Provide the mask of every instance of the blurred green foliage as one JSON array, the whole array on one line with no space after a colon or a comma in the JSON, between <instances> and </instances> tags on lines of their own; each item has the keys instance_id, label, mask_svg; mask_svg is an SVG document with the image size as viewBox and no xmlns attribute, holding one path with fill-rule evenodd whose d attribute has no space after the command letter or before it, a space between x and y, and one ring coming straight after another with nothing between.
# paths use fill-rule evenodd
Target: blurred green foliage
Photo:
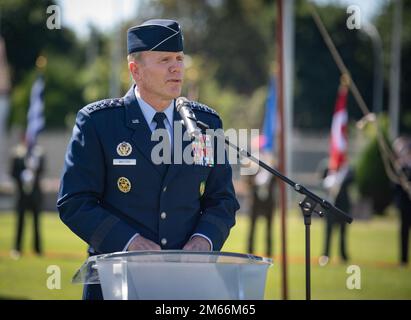
<instances>
[{"instance_id":1,"label":"blurred green foliage","mask_svg":"<svg viewBox=\"0 0 411 320\"><path fill-rule=\"evenodd\" d=\"M178 19L183 26L186 54L194 57L191 68L196 75L194 80L186 77L185 93L195 86L198 99L217 109L223 116L226 127L259 127L262 120L266 86L275 66L276 48L276 2L272 0L222 0L218 1L157 0L153 1L142 1L134 21L125 21L121 27L121 34L125 34L127 27L153 17ZM1 4L1 32L6 41L8 58L11 66L13 85L13 109L11 122L23 125L37 56L42 54L47 57L48 65L45 71L46 85L46 127L65 127L65 119L75 114L80 107L92 101L108 97L111 68L113 41L117 34L110 33L102 34L92 26L89 39L77 39L73 31L64 26L59 30L48 30L46 26L46 8L55 2L51 0L3 0ZM294 100L294 126L303 129L329 130L329 124L333 111L336 93L339 83L339 72L311 17L308 2L301 0L295 0L295 67ZM362 93L367 104L371 106L373 61L370 40L357 30L348 30L346 26L346 8L332 5L318 7L319 12L329 32ZM130 84L125 57L125 35L121 39L122 55L121 87L123 93ZM350 96L348 106L350 119L359 119L362 113ZM378 23L385 27L391 18L383 12Z\"/></svg>"},{"instance_id":2,"label":"blurred green foliage","mask_svg":"<svg viewBox=\"0 0 411 320\"><path fill-rule=\"evenodd\" d=\"M10 67L12 84L11 111L10 123L26 126L26 115L29 105L31 87L38 73L44 74L45 84L45 114L47 127L63 127L65 117L72 111L81 107L85 103L82 94L83 89L79 74L84 66L85 54L83 44L76 39L74 32L66 28L50 30L46 27L47 15L46 11L48 6L55 4L54 1L46 0L37 1L21 0L5 0L0 4L1 18L1 35L5 38L7 55ZM36 61L39 56L45 56L47 63L43 68L36 67Z\"/></svg>"},{"instance_id":3,"label":"blurred green foliage","mask_svg":"<svg viewBox=\"0 0 411 320\"><path fill-rule=\"evenodd\" d=\"M55 1L43 0L39 1L21 0L13 1L5 0L0 3L1 20L1 35L5 38L7 55L11 73L12 86L10 123L25 126L31 87L38 73L44 74L45 85L45 115L47 128L60 128L67 125L72 127L73 123L68 123L67 119L71 118L84 105L89 102L107 97L108 93L108 76L110 69L107 62L109 53L107 37L100 33L95 29L91 28L91 40L83 40L77 39L73 31L67 28L48 30L46 24L48 16L46 12L48 6L55 4ZM47 63L44 67L36 67L36 61L39 56L45 56Z\"/></svg>"},{"instance_id":4,"label":"blurred green foliage","mask_svg":"<svg viewBox=\"0 0 411 320\"><path fill-rule=\"evenodd\" d=\"M84 52L81 47L81 43L77 40L73 31L67 28L55 29L51 30L47 29L46 23L48 16L46 12L48 6L55 4L54 0L40 0L36 1L26 0L2 0L0 4L1 24L1 36L5 39L8 61L11 67L11 73L13 86L20 83L35 66L36 59L41 54L47 54L53 57L60 54L66 57L70 57L70 61L74 64L80 64L84 59Z\"/></svg>"},{"instance_id":5,"label":"blurred green foliage","mask_svg":"<svg viewBox=\"0 0 411 320\"><path fill-rule=\"evenodd\" d=\"M367 145L358 157L355 167L355 181L359 191L362 196L371 200L373 205L373 213L381 215L392 201L393 197L393 187L386 173L380 149L378 145L376 126L368 124L365 129L365 133L369 141ZM383 133L382 136L389 145L388 133L387 135L389 121L387 116L380 116L378 120Z\"/></svg>"},{"instance_id":6,"label":"blurred green foliage","mask_svg":"<svg viewBox=\"0 0 411 320\"><path fill-rule=\"evenodd\" d=\"M340 80L340 73L310 13L308 1L296 1L295 42L295 83L294 106L294 125L299 128L322 130L328 131L334 110L334 105ZM338 51L356 83L365 101L371 108L372 100L373 71L372 46L369 38L363 36L360 30L349 30L346 26L347 13L345 7L329 6L318 7L318 12ZM357 120L363 116L353 97L349 95L347 105L350 120Z\"/></svg>"},{"instance_id":7,"label":"blurred green foliage","mask_svg":"<svg viewBox=\"0 0 411 320\"><path fill-rule=\"evenodd\" d=\"M11 118L12 122L25 125L26 121L26 116L29 105L30 91L37 73L42 73L46 84L44 96L45 102L45 115L48 128L55 127L61 127L64 123L65 117L76 109L80 109L84 104L83 94L83 88L80 75L81 71L73 62L62 55L53 55L53 59L48 59L47 66L44 70L32 70L26 74L22 81L15 86L12 92L12 100Z\"/></svg>"},{"instance_id":8,"label":"blurred green foliage","mask_svg":"<svg viewBox=\"0 0 411 320\"><path fill-rule=\"evenodd\" d=\"M411 109L411 90L409 90L411 83L411 65L409 62L409 57L411 57L411 1L402 1L402 11L401 54L400 88L400 115L399 119L400 123L400 134L411 134L411 123L410 119ZM389 70L391 59L390 55L391 53L392 38L393 14L394 5L393 1L389 1L381 13L376 20L376 24L381 35L383 43L385 68L384 74L385 78L385 101L388 101L389 96L388 87L390 74Z\"/></svg>"},{"instance_id":9,"label":"blurred green foliage","mask_svg":"<svg viewBox=\"0 0 411 320\"><path fill-rule=\"evenodd\" d=\"M200 55L209 66L200 77L200 82L214 82L213 86L225 92L225 99L221 99L221 95L208 96L208 92L200 91L200 100L207 101L219 111L227 114L229 118L224 118L226 123L235 123L238 114L243 115L247 113L253 95L266 88L270 76L275 68L276 50L276 1L252 0L200 1L176 0L147 1L138 15L138 20L143 21L155 16L164 17L178 17L183 26L186 53ZM310 14L308 1L295 0L295 41L294 126L303 129L329 130L329 124L334 108L335 96L338 88L340 74ZM364 96L366 102L371 106L373 66L371 41L357 30L349 30L346 26L347 13L346 8L332 5L318 7L318 10L329 32ZM350 96L348 106L350 118L358 120L363 114ZM251 114L252 118L247 120L252 123L261 123L262 113ZM263 108L265 99L261 99L259 108ZM154 7L154 11L145 9Z\"/></svg>"}]
</instances>

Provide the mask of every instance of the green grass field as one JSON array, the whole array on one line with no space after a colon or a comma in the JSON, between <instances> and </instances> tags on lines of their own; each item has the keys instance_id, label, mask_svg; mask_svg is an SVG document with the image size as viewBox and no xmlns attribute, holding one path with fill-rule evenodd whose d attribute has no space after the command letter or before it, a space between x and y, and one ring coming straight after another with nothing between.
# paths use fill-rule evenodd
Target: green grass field
<instances>
[{"instance_id":1,"label":"green grass field","mask_svg":"<svg viewBox=\"0 0 411 320\"><path fill-rule=\"evenodd\" d=\"M355 221L348 229L348 250L351 260L345 264L338 262L337 251L338 233L334 234L331 254L335 257L325 266L319 266L318 261L323 245L323 221L314 218L311 231L312 273L312 299L411 299L411 266L405 267L398 266L398 223L394 215L382 218L375 218L370 221ZM45 256L39 257L32 254L31 243L32 236L30 218L26 221L23 256L17 260L11 259L9 253L13 243L15 218L11 213L2 213L0 217L0 299L80 299L82 290L80 285L71 284L71 278L86 258L86 245L65 226L64 226L55 213L43 214L41 224ZM293 213L288 219L287 225L288 255L288 281L289 299L305 299L304 236L304 225L301 217ZM274 265L269 269L266 290L266 299L281 299L281 277L279 219L277 214L275 221ZM222 251L246 253L246 241L248 233L248 221L246 216L238 214L237 223ZM346 283L349 276L346 269L351 265L357 265L361 272L361 289L348 289ZM47 268L52 265L58 266L61 271L61 289L47 289L48 276ZM256 250L258 255L264 255L264 221L260 220L257 226Z\"/></svg>"}]
</instances>

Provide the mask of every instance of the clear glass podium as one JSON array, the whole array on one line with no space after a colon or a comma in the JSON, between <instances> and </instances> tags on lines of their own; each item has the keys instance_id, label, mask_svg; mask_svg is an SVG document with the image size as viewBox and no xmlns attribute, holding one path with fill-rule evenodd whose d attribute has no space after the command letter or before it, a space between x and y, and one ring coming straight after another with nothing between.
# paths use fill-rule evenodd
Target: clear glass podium
<instances>
[{"instance_id":1,"label":"clear glass podium","mask_svg":"<svg viewBox=\"0 0 411 320\"><path fill-rule=\"evenodd\" d=\"M267 271L272 264L272 259L246 254L223 252L196 252L177 250L168 250L166 251L146 251L122 252L93 256L88 259L76 273L73 278L73 283L94 284L101 284L104 299L109 300L250 300L259 300L264 299L264 295Z\"/></svg>"}]
</instances>

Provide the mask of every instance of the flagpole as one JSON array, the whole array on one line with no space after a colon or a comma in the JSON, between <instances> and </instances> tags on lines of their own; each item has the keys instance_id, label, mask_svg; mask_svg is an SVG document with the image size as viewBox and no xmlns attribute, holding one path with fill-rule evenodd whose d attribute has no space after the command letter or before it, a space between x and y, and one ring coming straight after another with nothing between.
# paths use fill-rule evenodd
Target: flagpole
<instances>
[{"instance_id":1,"label":"flagpole","mask_svg":"<svg viewBox=\"0 0 411 320\"><path fill-rule=\"evenodd\" d=\"M12 182L7 171L7 157L6 159L7 151L7 118L9 113L10 107L10 96L11 84L6 52L6 47L5 42L0 33L0 188Z\"/></svg>"},{"instance_id":2,"label":"flagpole","mask_svg":"<svg viewBox=\"0 0 411 320\"><path fill-rule=\"evenodd\" d=\"M283 44L283 0L277 0L277 48L278 74L278 93L277 97L278 101L278 110L280 127L279 134L279 172L286 172L285 141L286 138L284 125L284 67ZM287 201L285 183L279 183L280 191L281 222L281 250L282 282L282 300L288 300L287 272L286 233L286 221Z\"/></svg>"},{"instance_id":3,"label":"flagpole","mask_svg":"<svg viewBox=\"0 0 411 320\"><path fill-rule=\"evenodd\" d=\"M391 139L395 139L399 133L399 125L400 103L400 92L401 70L401 44L402 22L402 0L394 0L394 12L392 32L391 57L390 76L389 101L390 135Z\"/></svg>"}]
</instances>

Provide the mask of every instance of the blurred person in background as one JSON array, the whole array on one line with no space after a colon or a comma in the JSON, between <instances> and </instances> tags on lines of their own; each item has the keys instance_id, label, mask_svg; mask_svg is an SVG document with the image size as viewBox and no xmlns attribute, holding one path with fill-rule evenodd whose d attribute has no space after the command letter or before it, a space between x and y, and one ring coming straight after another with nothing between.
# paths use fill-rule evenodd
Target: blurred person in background
<instances>
[{"instance_id":1,"label":"blurred person in background","mask_svg":"<svg viewBox=\"0 0 411 320\"><path fill-rule=\"evenodd\" d=\"M351 204L349 192L349 187L354 179L353 169L350 167L348 159L348 120L347 101L350 83L350 77L346 74L342 74L340 79L331 127L330 140L330 155L326 169L321 170L322 173L323 185L328 194L329 201L350 216ZM330 246L332 235L332 231L336 226L340 231L340 256L343 262L348 261L346 241L346 222L342 220L339 216L332 214L326 214L326 218L325 246L323 254L320 258L319 265L324 265L328 263L330 254Z\"/></svg>"},{"instance_id":2,"label":"blurred person in background","mask_svg":"<svg viewBox=\"0 0 411 320\"><path fill-rule=\"evenodd\" d=\"M266 254L268 257L272 256L273 240L273 224L275 207L276 177L266 170L262 168L258 168L257 173L246 177L251 196L250 209L249 215L250 219L250 224L248 240L248 253L256 253L254 245L256 223L259 217L263 217L265 224L265 244ZM266 163L271 167L273 167L275 163L274 156L270 153L265 151L260 147L259 156L260 160ZM258 140L252 142L252 143L261 145L260 141L264 137L258 137ZM254 162L252 166L257 166ZM255 145L254 150L257 148Z\"/></svg>"},{"instance_id":3,"label":"blurred person in background","mask_svg":"<svg viewBox=\"0 0 411 320\"><path fill-rule=\"evenodd\" d=\"M328 196L336 207L350 215L351 203L349 192L349 188L354 180L354 170L347 164L332 174L327 169L324 173L323 187L328 191ZM337 228L340 232L339 253L342 261L346 262L350 259L347 253L346 228L346 222L338 216L334 214L325 214L326 223L325 242L323 255L320 259L320 264L326 264L329 260L331 239L333 230Z\"/></svg>"},{"instance_id":4,"label":"blurred person in background","mask_svg":"<svg viewBox=\"0 0 411 320\"><path fill-rule=\"evenodd\" d=\"M45 164L44 156L42 148L37 144L28 149L26 142L22 140L14 149L12 153L11 170L11 175L14 179L17 191L15 209L17 217L16 233L14 247L11 253L12 258L18 259L22 253L22 248L23 232L26 212L29 211L32 213L33 221L33 243L35 254L42 255L42 249L40 227L40 215L42 208L42 202L43 194L40 183Z\"/></svg>"},{"instance_id":5,"label":"blurred person in background","mask_svg":"<svg viewBox=\"0 0 411 320\"><path fill-rule=\"evenodd\" d=\"M400 261L401 265L407 265L409 257L408 253L409 247L409 233L411 226L411 204L410 195L401 184L395 184L395 202L400 214ZM399 163L410 185L411 179L411 137L401 136L394 141L393 148Z\"/></svg>"}]
</instances>

